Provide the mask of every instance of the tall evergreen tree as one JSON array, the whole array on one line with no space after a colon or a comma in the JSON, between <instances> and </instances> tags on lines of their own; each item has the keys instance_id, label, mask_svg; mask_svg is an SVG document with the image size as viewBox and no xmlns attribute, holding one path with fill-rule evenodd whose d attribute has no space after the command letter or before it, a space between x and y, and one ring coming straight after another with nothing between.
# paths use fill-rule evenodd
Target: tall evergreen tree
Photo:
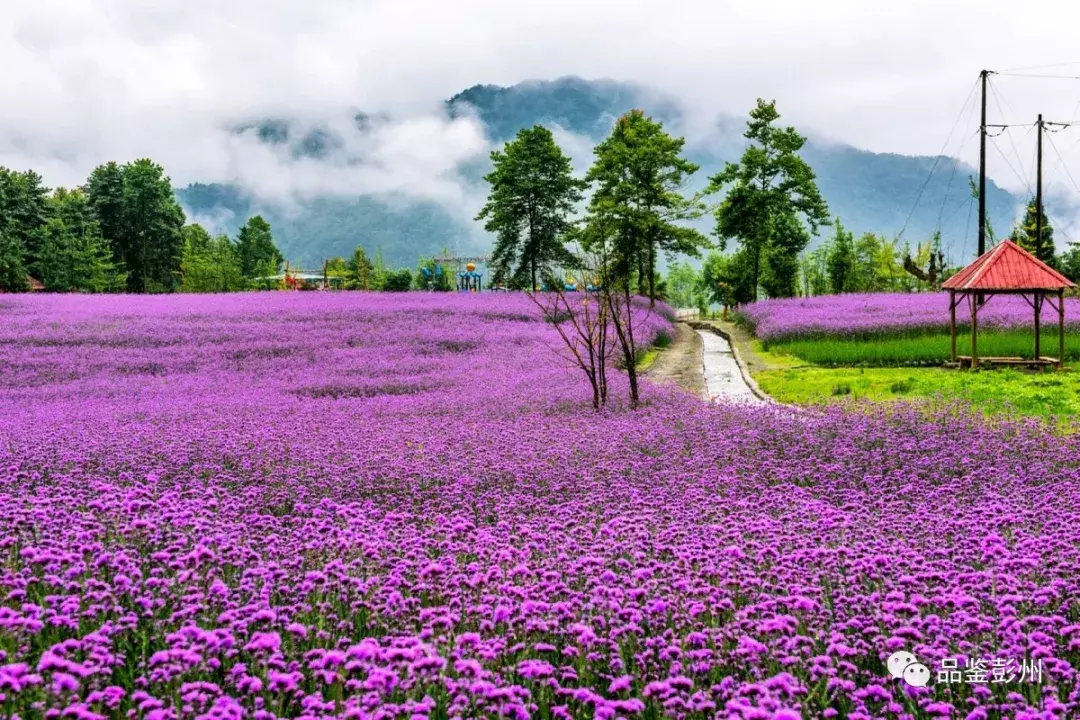
<instances>
[{"instance_id":1,"label":"tall evergreen tree","mask_svg":"<svg viewBox=\"0 0 1080 720\"><path fill-rule=\"evenodd\" d=\"M43 231L40 249L31 266L32 272L48 290L65 292L69 291L100 292L124 289L125 276L115 266L110 246L102 236L96 219L85 192L58 188L49 199L50 217Z\"/></svg>"},{"instance_id":2,"label":"tall evergreen tree","mask_svg":"<svg viewBox=\"0 0 1080 720\"><path fill-rule=\"evenodd\" d=\"M705 211L698 198L687 198L683 193L686 181L699 167L680 155L686 140L667 135L661 123L648 117L641 110L632 110L618 119L610 135L594 149L595 162L585 178L596 187L590 203L590 217L595 218L600 207L613 222L613 249L616 276L628 284L632 274L637 273L640 288L654 300L656 296L655 282L657 255L662 251L669 255L682 254L698 257L702 248L708 247L708 239L699 232L677 222L698 217Z\"/></svg>"},{"instance_id":3,"label":"tall evergreen tree","mask_svg":"<svg viewBox=\"0 0 1080 720\"><path fill-rule=\"evenodd\" d=\"M1047 264L1055 265L1056 256L1053 236L1054 232L1044 208L1042 214L1041 242L1040 240L1037 225L1038 216L1036 203L1033 198L1027 206L1023 219L1012 228L1012 239L1025 249Z\"/></svg>"},{"instance_id":4,"label":"tall evergreen tree","mask_svg":"<svg viewBox=\"0 0 1080 720\"><path fill-rule=\"evenodd\" d=\"M102 235L113 249L114 258L117 263L124 263L132 251L128 246L129 238L125 231L124 208L123 169L117 162L109 162L95 168L88 178L85 188L90 205L98 222Z\"/></svg>"},{"instance_id":5,"label":"tall evergreen tree","mask_svg":"<svg viewBox=\"0 0 1080 720\"><path fill-rule=\"evenodd\" d=\"M829 246L829 253L826 261L828 272L830 289L834 293L842 293L851 291L854 281L855 254L853 234L845 229L838 217L835 222L835 234Z\"/></svg>"},{"instance_id":6,"label":"tall evergreen tree","mask_svg":"<svg viewBox=\"0 0 1080 720\"><path fill-rule=\"evenodd\" d=\"M17 277L17 267L23 272L28 271L40 252L44 228L49 216L47 197L49 191L43 186L41 176L34 171L16 172L0 166L0 233L4 238L4 265L10 282L5 284L8 289L24 289L28 286L26 276L20 282Z\"/></svg>"},{"instance_id":7,"label":"tall evergreen tree","mask_svg":"<svg viewBox=\"0 0 1080 720\"><path fill-rule=\"evenodd\" d=\"M0 227L0 292L19 292L29 289L28 275L24 260L24 247L13 237L8 235Z\"/></svg>"},{"instance_id":8,"label":"tall evergreen tree","mask_svg":"<svg viewBox=\"0 0 1080 720\"><path fill-rule=\"evenodd\" d=\"M180 289L184 292L232 292L247 289L247 281L241 273L239 259L234 245L225 234L214 238L199 224L190 224L183 227L184 245L181 264L181 284Z\"/></svg>"},{"instance_id":9,"label":"tall evergreen tree","mask_svg":"<svg viewBox=\"0 0 1080 720\"><path fill-rule=\"evenodd\" d=\"M785 294L794 294L794 270L797 266L797 258L808 242L811 234L816 235L820 225L828 224L828 209L818 190L813 170L798 154L806 141L793 127L781 128L774 124L780 117L773 103L759 99L750 116L745 137L751 141L739 163L727 163L722 171L711 178L709 192L717 192L727 187L727 195L716 211L716 234L721 240L736 239L742 244L748 255L754 300L765 268L772 274L774 288Z\"/></svg>"},{"instance_id":10,"label":"tall evergreen tree","mask_svg":"<svg viewBox=\"0 0 1080 720\"><path fill-rule=\"evenodd\" d=\"M111 163L96 168L88 180L86 191L103 234L113 248L114 257L127 270L127 288L135 292L166 291L179 286L183 244L184 213L176 201L170 182L162 167L147 159L140 159L122 166Z\"/></svg>"},{"instance_id":11,"label":"tall evergreen tree","mask_svg":"<svg viewBox=\"0 0 1080 720\"><path fill-rule=\"evenodd\" d=\"M374 265L368 257L363 247L358 245L346 263L347 273L345 282L346 288L365 291L374 289Z\"/></svg>"},{"instance_id":12,"label":"tall evergreen tree","mask_svg":"<svg viewBox=\"0 0 1080 720\"><path fill-rule=\"evenodd\" d=\"M284 259L274 242L270 224L261 216L257 215L250 218L240 230L237 239L236 247L242 274L249 279L274 275L279 272Z\"/></svg>"},{"instance_id":13,"label":"tall evergreen tree","mask_svg":"<svg viewBox=\"0 0 1080 720\"><path fill-rule=\"evenodd\" d=\"M484 179L491 185L490 196L476 219L485 221L484 229L495 234L496 240L492 258L492 281L516 289L537 287L540 277L555 265L569 261L569 255L563 244L563 237L571 226L569 218L586 184L573 176L570 160L557 145L550 130L536 124L533 128L521 129L502 151L492 151L491 158L494 168Z\"/></svg>"}]
</instances>

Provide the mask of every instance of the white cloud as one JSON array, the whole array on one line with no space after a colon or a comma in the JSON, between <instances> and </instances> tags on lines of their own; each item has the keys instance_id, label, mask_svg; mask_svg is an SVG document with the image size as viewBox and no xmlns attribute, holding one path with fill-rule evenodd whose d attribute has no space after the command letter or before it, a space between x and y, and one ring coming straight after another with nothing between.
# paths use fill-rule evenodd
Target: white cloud
<instances>
[{"instance_id":1,"label":"white cloud","mask_svg":"<svg viewBox=\"0 0 1080 720\"><path fill-rule=\"evenodd\" d=\"M300 197L320 192L405 194L453 205L465 201L457 168L487 151L477 127L468 120L451 121L441 115L440 101L470 84L575 75L639 81L672 94L688 108L684 130L698 143L709 143L708 125L718 113L743 114L758 96L777 99L785 120L809 131L882 152L937 153L980 67L1003 68L1076 59L1074 34L1080 7L1060 1L1033 14L998 0L913 0L886 4L861 0L763 0L753 3L731 1L553 0L543 3L503 0L227 0L5 0L0 12L0 165L38 168L52 184L75 184L98 162L148 156L164 164L176 183L235 180L267 197ZM257 117L288 117L307 124L338 122L351 162L315 163L231 134L228 128ZM994 80L1002 106L992 100L991 117L1029 123L1039 110L1056 119L1079 114L1080 82L1001 77ZM992 177L1017 189L1023 185L1010 167L1030 158L1032 138L1019 136L991 147ZM396 121L382 123L369 137L340 126L357 110L389 113ZM1068 161L1072 139L1054 136ZM963 157L973 162L976 143L966 143ZM1063 70L1080 75L1080 64Z\"/></svg>"}]
</instances>

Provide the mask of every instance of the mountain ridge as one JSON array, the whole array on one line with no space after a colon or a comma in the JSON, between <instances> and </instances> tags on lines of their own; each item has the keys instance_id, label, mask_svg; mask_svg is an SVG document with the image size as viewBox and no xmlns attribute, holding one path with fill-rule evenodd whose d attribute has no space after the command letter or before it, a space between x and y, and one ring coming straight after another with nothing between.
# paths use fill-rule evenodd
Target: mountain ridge
<instances>
[{"instance_id":1,"label":"mountain ridge","mask_svg":"<svg viewBox=\"0 0 1080 720\"><path fill-rule=\"evenodd\" d=\"M472 253L491 247L478 225L432 201L393 202L373 195L348 198L327 196L310 199L298 213L259 199L232 185L195 183L177 190L178 199L193 218L229 219L236 228L255 212L268 218L286 258L312 265L329 256L348 255L358 243L371 254L380 248L389 265L413 265L419 256L436 254L444 248ZM940 225L946 250L962 261L973 251L967 177L976 170L951 158L873 152L811 134L802 154L818 175L818 183L832 214L857 233L868 231L894 236L901 232L913 243L927 239ZM475 117L482 125L489 140L497 145L513 137L520 128L542 123L595 143L605 136L617 116L637 106L677 131L684 117L675 99L639 83L566 77L553 80L528 80L509 86L478 84L456 93L443 103L448 118ZM342 145L326 124L294 133L288 119L276 118L238 126L237 132L254 131L261 142L287 147L292 156L323 160ZM745 143L742 119L727 114L716 118L707 143L687 143L687 155L701 166L690 189L701 189L724 162L737 160ZM1020 199L988 180L988 213L994 226L1003 230L1010 226ZM484 195L482 179L488 160L465 164L457 169L462 182L479 197ZM359 112L351 119L361 133L366 131L371 117ZM694 224L711 231L711 218ZM934 164L938 171L926 178ZM590 159L577 157L574 164Z\"/></svg>"}]
</instances>

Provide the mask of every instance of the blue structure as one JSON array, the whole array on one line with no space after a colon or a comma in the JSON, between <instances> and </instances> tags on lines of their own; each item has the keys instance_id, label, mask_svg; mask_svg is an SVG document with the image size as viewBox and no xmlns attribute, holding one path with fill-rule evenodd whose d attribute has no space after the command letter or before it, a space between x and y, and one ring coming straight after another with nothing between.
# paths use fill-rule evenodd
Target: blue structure
<instances>
[{"instance_id":1,"label":"blue structure","mask_svg":"<svg viewBox=\"0 0 1080 720\"><path fill-rule=\"evenodd\" d=\"M482 291L482 283L483 273L476 271L476 265L470 261L466 266L466 270L458 273L458 290L461 292L478 292Z\"/></svg>"},{"instance_id":2,"label":"blue structure","mask_svg":"<svg viewBox=\"0 0 1080 720\"><path fill-rule=\"evenodd\" d=\"M443 269L441 264L435 264L434 272L427 267L421 267L421 273L426 283L428 290L433 290L437 281L443 277Z\"/></svg>"}]
</instances>

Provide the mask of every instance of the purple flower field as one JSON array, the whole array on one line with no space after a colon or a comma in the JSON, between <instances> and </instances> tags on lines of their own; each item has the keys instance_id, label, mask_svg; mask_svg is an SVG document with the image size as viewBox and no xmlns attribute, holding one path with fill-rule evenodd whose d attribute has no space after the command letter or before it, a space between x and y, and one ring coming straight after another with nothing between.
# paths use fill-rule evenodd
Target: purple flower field
<instances>
[{"instance_id":1,"label":"purple flower field","mask_svg":"<svg viewBox=\"0 0 1080 720\"><path fill-rule=\"evenodd\" d=\"M1080 445L1033 422L983 421L955 406L812 414L706 404L679 390L645 383L642 409L591 410L587 383L555 357L555 333L524 296L369 295L356 293L270 293L196 297L0 297L0 717L39 718L616 718L1068 718L1080 715ZM948 661L1042 664L1039 678L987 674L982 682L951 682L937 673ZM912 651L934 676L926 688L890 677L884 661L900 648ZM653 315L649 333L664 331L667 322Z\"/></svg>"},{"instance_id":2,"label":"purple flower field","mask_svg":"<svg viewBox=\"0 0 1080 720\"><path fill-rule=\"evenodd\" d=\"M948 293L874 293L834 295L802 298L764 300L742 307L739 312L754 329L756 335L766 343L809 337L857 338L878 335L912 335L949 330ZM1033 325L1033 310L1025 300L1018 296L996 296L979 313L980 327L1001 329L1028 328ZM1069 329L1080 330L1080 300L1066 299L1066 322ZM1056 313L1048 305L1044 309L1044 324L1056 326ZM967 325L969 310L966 303L957 308L958 323Z\"/></svg>"}]
</instances>

